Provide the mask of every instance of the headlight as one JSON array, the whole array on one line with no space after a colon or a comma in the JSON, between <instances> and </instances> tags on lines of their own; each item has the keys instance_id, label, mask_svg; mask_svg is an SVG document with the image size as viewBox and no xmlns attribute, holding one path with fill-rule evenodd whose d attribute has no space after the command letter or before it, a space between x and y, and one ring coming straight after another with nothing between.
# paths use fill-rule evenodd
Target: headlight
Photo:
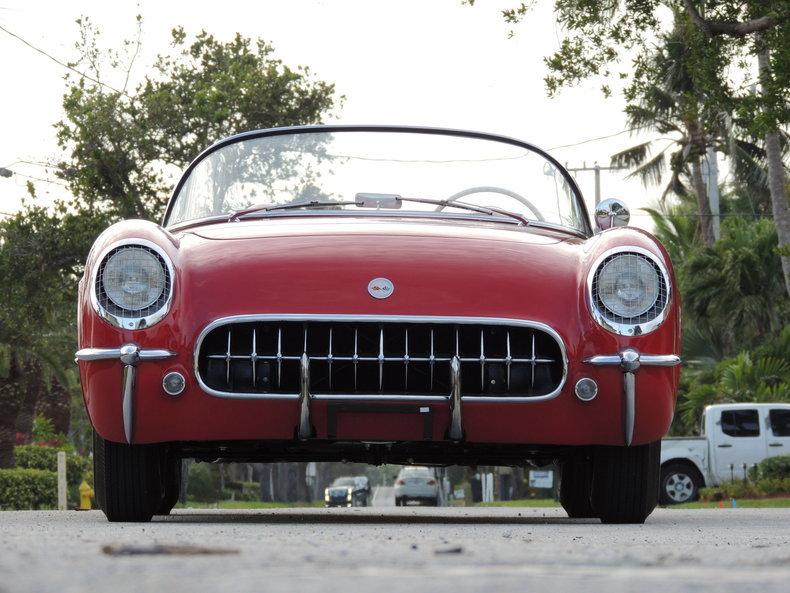
<instances>
[{"instance_id":1,"label":"headlight","mask_svg":"<svg viewBox=\"0 0 790 593\"><path fill-rule=\"evenodd\" d=\"M169 304L172 286L172 269L163 251L151 242L139 240L116 245L108 250L99 261L94 284L95 300L98 312L110 322L125 328L137 329L151 325L162 318L166 312Z\"/></svg>"},{"instance_id":2,"label":"headlight","mask_svg":"<svg viewBox=\"0 0 790 593\"><path fill-rule=\"evenodd\" d=\"M648 251L632 249L606 254L593 268L591 272L590 293L593 312L597 320L608 329L624 335L640 335L654 329L664 318L669 296L669 284L668 277L660 261Z\"/></svg>"}]
</instances>

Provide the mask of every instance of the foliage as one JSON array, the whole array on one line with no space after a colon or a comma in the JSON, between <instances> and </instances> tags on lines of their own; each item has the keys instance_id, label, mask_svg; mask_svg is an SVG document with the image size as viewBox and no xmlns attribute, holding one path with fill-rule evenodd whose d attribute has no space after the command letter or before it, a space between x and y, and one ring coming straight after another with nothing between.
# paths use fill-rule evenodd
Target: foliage
<instances>
[{"instance_id":1,"label":"foliage","mask_svg":"<svg viewBox=\"0 0 790 593\"><path fill-rule=\"evenodd\" d=\"M239 501L260 501L260 484L256 482L238 481L226 481L225 486L225 491L221 493L221 498Z\"/></svg>"},{"instance_id":2,"label":"foliage","mask_svg":"<svg viewBox=\"0 0 790 593\"><path fill-rule=\"evenodd\" d=\"M4 509L23 510L55 507L57 503L57 478L55 472L37 469L18 468L14 469L0 469L0 508Z\"/></svg>"},{"instance_id":3,"label":"foliage","mask_svg":"<svg viewBox=\"0 0 790 593\"><path fill-rule=\"evenodd\" d=\"M18 468L37 469L57 472L57 455L58 449L51 447L46 447L35 445L23 445L15 447L15 458ZM89 458L71 454L66 456L66 468L67 482L70 487L78 486L92 467L92 463Z\"/></svg>"},{"instance_id":4,"label":"foliage","mask_svg":"<svg viewBox=\"0 0 790 593\"><path fill-rule=\"evenodd\" d=\"M700 499L703 501L718 501L733 498L737 499L742 498L760 498L768 496L783 495L790 493L790 478L775 478L771 479L761 479L755 482L743 481L739 481L727 482L715 487L704 488L700 489Z\"/></svg>"},{"instance_id":5,"label":"foliage","mask_svg":"<svg viewBox=\"0 0 790 593\"><path fill-rule=\"evenodd\" d=\"M319 122L322 116L338 104L332 84L314 79L307 67L291 68L273 57L273 46L260 39L253 41L238 34L230 42L222 42L203 30L191 42L182 28L172 30L172 54L158 56L152 71L134 91L117 91L80 79L69 86L63 102L66 119L56 125L59 144L70 156L61 165L61 176L65 179L83 211L97 208L115 218L135 218L159 219L166 203L174 169L182 169L202 150L223 137L252 129ZM98 33L86 18L81 24L83 54L97 56ZM103 74L98 64L93 76L98 79Z\"/></svg>"},{"instance_id":6,"label":"foliage","mask_svg":"<svg viewBox=\"0 0 790 593\"><path fill-rule=\"evenodd\" d=\"M762 479L790 479L790 455L781 455L764 459L757 465L757 474Z\"/></svg>"},{"instance_id":7,"label":"foliage","mask_svg":"<svg viewBox=\"0 0 790 593\"><path fill-rule=\"evenodd\" d=\"M776 252L777 238L775 229L771 221L766 219L751 221L729 216L722 224L722 237L713 248L699 248L688 253L678 273L685 314L692 326L715 340L717 348L727 356L744 349L755 347L780 331L788 320L788 300L785 294L779 258Z\"/></svg>"},{"instance_id":8,"label":"foliage","mask_svg":"<svg viewBox=\"0 0 790 593\"><path fill-rule=\"evenodd\" d=\"M771 339L750 353L745 351L732 358L725 359L710 367L684 369L682 377L678 402L679 418L683 425L681 432L695 432L705 406L718 403L749 402L773 402L790 401L790 362L787 356L790 344L790 327L786 327L780 335Z\"/></svg>"},{"instance_id":9,"label":"foliage","mask_svg":"<svg viewBox=\"0 0 790 593\"><path fill-rule=\"evenodd\" d=\"M47 208L35 204L35 187L29 186L30 196L21 211L0 221L0 278L14 280L0 283L0 466L13 466L14 424L26 397L34 386L54 375L60 384L77 392L76 380L70 368L75 339L75 296L87 254L96 236L112 222L129 217L159 219L176 169L184 167L199 151L224 136L254 128L315 123L340 103L331 84L314 78L306 67L290 68L273 56L273 48L265 42L237 36L225 43L203 31L190 41L182 28L172 31L173 52L158 58L153 69L134 90L127 89L135 56L139 54L139 41L124 44L127 54L99 48L99 34L88 19L80 19L79 65L91 78L69 78L63 101L64 119L55 126L58 141L66 156L57 171L74 197ZM127 83L116 89L103 83L103 78L120 70ZM85 417L78 414L81 446L86 446Z\"/></svg>"},{"instance_id":10,"label":"foliage","mask_svg":"<svg viewBox=\"0 0 790 593\"><path fill-rule=\"evenodd\" d=\"M220 481L218 468L216 464L202 463L193 463L189 465L187 486L187 494L188 498L193 499L199 502L214 502L220 499Z\"/></svg>"}]
</instances>

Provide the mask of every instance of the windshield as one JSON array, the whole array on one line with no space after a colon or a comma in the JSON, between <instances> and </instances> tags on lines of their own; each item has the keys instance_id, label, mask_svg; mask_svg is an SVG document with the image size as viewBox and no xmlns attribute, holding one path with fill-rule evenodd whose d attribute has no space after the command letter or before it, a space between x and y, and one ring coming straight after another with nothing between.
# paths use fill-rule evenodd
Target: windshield
<instances>
[{"instance_id":1,"label":"windshield","mask_svg":"<svg viewBox=\"0 0 790 593\"><path fill-rule=\"evenodd\" d=\"M338 478L331 485L335 487L340 487L355 486L355 478Z\"/></svg>"},{"instance_id":2,"label":"windshield","mask_svg":"<svg viewBox=\"0 0 790 593\"><path fill-rule=\"evenodd\" d=\"M580 199L563 171L541 154L527 146L502 140L443 133L380 129L373 131L343 130L326 131L317 128L273 135L244 135L208 152L189 169L173 198L166 223L170 225L215 216L229 216L242 211L245 217L305 212L371 214L391 213L400 215L485 217L515 223L518 219L503 217L504 211L516 214L522 219L566 227L585 233L588 229ZM473 210L463 205L493 209L486 212ZM297 209L268 211L285 206Z\"/></svg>"}]
</instances>

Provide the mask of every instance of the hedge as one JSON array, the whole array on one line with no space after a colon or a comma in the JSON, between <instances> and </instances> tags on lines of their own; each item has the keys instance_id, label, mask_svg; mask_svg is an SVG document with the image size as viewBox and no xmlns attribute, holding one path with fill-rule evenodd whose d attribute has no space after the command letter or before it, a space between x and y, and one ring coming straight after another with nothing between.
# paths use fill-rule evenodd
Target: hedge
<instances>
[{"instance_id":1,"label":"hedge","mask_svg":"<svg viewBox=\"0 0 790 593\"><path fill-rule=\"evenodd\" d=\"M782 455L767 458L759 463L757 469L758 474L761 479L779 479L790 478L790 455Z\"/></svg>"},{"instance_id":2,"label":"hedge","mask_svg":"<svg viewBox=\"0 0 790 593\"><path fill-rule=\"evenodd\" d=\"M715 501L733 498L763 498L768 496L781 495L790 495L790 477L784 478L770 478L758 480L754 482L742 481L728 482L716 487L704 488L700 490L700 498L704 501Z\"/></svg>"},{"instance_id":3,"label":"hedge","mask_svg":"<svg viewBox=\"0 0 790 593\"><path fill-rule=\"evenodd\" d=\"M17 467L22 468L46 470L53 472L57 472L57 448L34 445L21 445L14 448L14 453ZM90 459L76 455L66 455L66 462L67 482L70 489L78 487L91 467Z\"/></svg>"},{"instance_id":4,"label":"hedge","mask_svg":"<svg viewBox=\"0 0 790 593\"><path fill-rule=\"evenodd\" d=\"M57 504L57 477L55 472L38 469L16 468L12 469L0 469L0 509L22 510L46 508L54 508Z\"/></svg>"}]
</instances>

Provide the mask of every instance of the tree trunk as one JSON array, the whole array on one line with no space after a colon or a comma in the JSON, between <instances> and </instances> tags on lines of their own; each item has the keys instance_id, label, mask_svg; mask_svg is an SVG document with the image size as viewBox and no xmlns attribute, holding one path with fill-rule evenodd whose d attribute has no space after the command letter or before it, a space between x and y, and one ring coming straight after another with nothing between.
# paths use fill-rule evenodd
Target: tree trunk
<instances>
[{"instance_id":1,"label":"tree trunk","mask_svg":"<svg viewBox=\"0 0 790 593\"><path fill-rule=\"evenodd\" d=\"M785 174L778 130L774 129L765 134L765 146L768 171L768 183L770 192L774 222L777 231L782 269L787 293L790 297L790 209L787 202ZM758 53L758 62L760 73L760 78L764 88L770 79L770 59L767 48Z\"/></svg>"},{"instance_id":2,"label":"tree trunk","mask_svg":"<svg viewBox=\"0 0 790 593\"><path fill-rule=\"evenodd\" d=\"M21 405L23 384L19 361L16 355L12 351L9 369L9 373L7 378L0 379L0 468L10 468L15 466L14 453L14 447L16 443L16 420Z\"/></svg>"},{"instance_id":3,"label":"tree trunk","mask_svg":"<svg viewBox=\"0 0 790 593\"><path fill-rule=\"evenodd\" d=\"M37 404L43 392L43 385L42 370L39 364L35 361L25 366L24 373L24 388L21 393L21 399L15 423L17 433L24 435L24 442L29 443L31 439L34 418Z\"/></svg>"},{"instance_id":4,"label":"tree trunk","mask_svg":"<svg viewBox=\"0 0 790 593\"><path fill-rule=\"evenodd\" d=\"M706 188L701 171L700 157L698 156L691 161L692 173L692 180L697 198L699 215L699 228L702 241L706 247L712 247L715 241L713 226L712 216Z\"/></svg>"},{"instance_id":5,"label":"tree trunk","mask_svg":"<svg viewBox=\"0 0 790 593\"><path fill-rule=\"evenodd\" d=\"M71 408L71 394L70 390L54 377L48 384L48 386L38 398L35 410L36 414L40 414L52 421L53 427L57 433L68 434L70 426Z\"/></svg>"}]
</instances>

